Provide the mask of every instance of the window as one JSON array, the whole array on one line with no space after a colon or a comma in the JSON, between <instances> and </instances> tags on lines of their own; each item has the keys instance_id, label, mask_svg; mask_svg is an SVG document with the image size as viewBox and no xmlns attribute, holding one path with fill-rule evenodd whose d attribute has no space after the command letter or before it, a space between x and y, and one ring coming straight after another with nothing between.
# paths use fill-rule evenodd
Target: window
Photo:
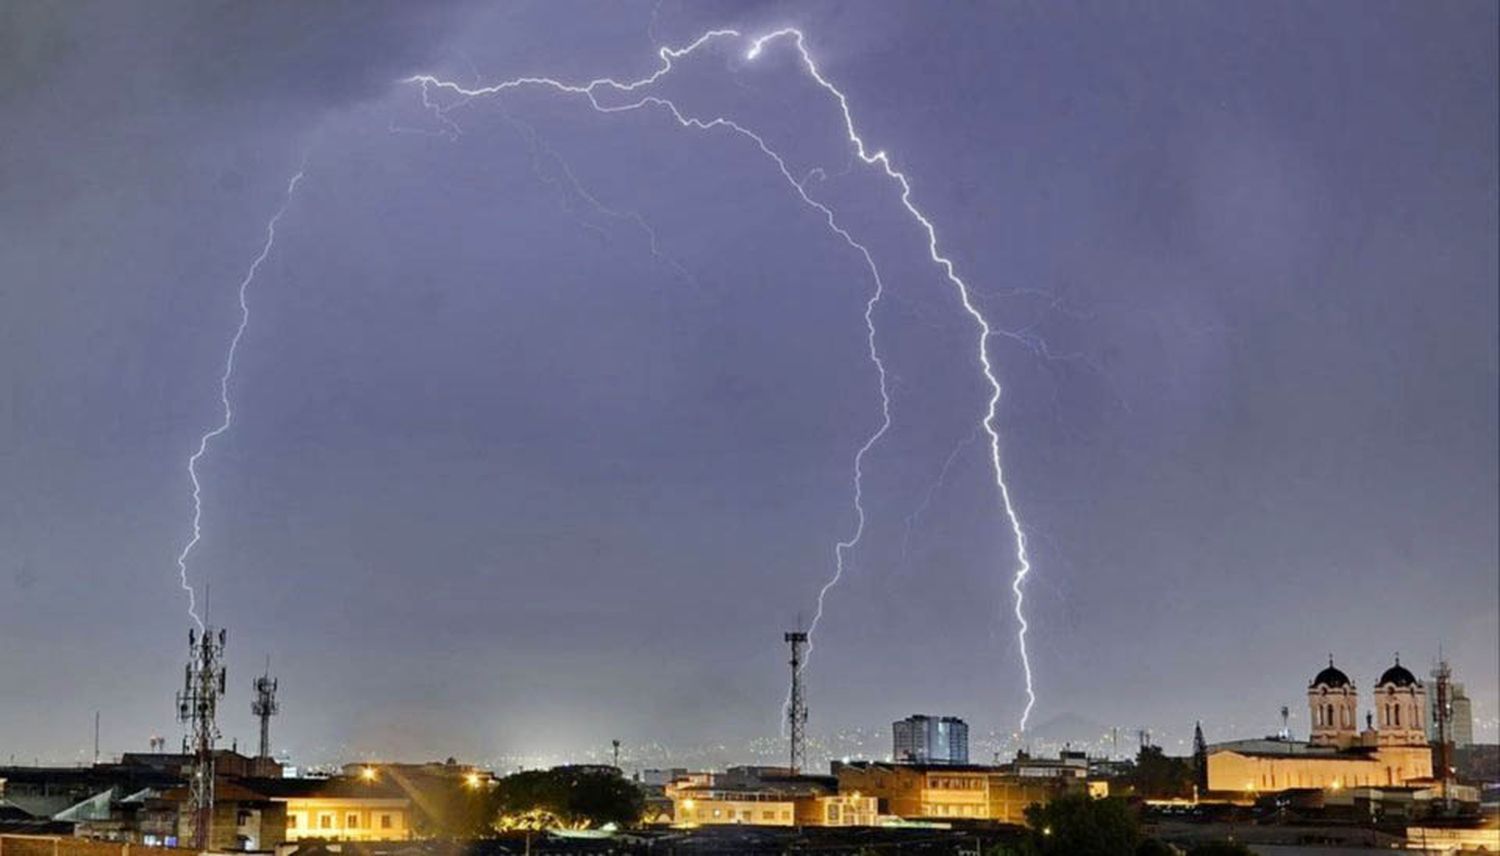
<instances>
[{"instance_id":1,"label":"window","mask_svg":"<svg viewBox=\"0 0 1500 856\"><path fill-rule=\"evenodd\" d=\"M333 818L331 814L323 814L319 816L319 827L322 829L333 829Z\"/></svg>"},{"instance_id":2,"label":"window","mask_svg":"<svg viewBox=\"0 0 1500 856\"><path fill-rule=\"evenodd\" d=\"M296 829L298 826L298 816L290 813L287 817L287 827L290 829Z\"/></svg>"},{"instance_id":3,"label":"window","mask_svg":"<svg viewBox=\"0 0 1500 856\"><path fill-rule=\"evenodd\" d=\"M346 815L346 828L354 829L359 827L359 815L357 814L351 813Z\"/></svg>"},{"instance_id":4,"label":"window","mask_svg":"<svg viewBox=\"0 0 1500 856\"><path fill-rule=\"evenodd\" d=\"M380 829L390 829L392 826L392 819L390 814L382 814L380 817Z\"/></svg>"}]
</instances>

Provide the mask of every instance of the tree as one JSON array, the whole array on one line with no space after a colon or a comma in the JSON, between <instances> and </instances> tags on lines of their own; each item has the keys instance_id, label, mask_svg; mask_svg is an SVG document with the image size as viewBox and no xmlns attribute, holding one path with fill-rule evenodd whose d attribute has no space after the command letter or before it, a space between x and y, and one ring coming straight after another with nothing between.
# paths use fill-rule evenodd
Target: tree
<instances>
[{"instance_id":1,"label":"tree","mask_svg":"<svg viewBox=\"0 0 1500 856\"><path fill-rule=\"evenodd\" d=\"M1030 843L1033 850L1041 856L1120 856L1134 853L1141 839L1138 820L1128 805L1118 798L1094 799L1085 794L1069 794L1026 809L1025 815L1030 832Z\"/></svg>"},{"instance_id":2,"label":"tree","mask_svg":"<svg viewBox=\"0 0 1500 856\"><path fill-rule=\"evenodd\" d=\"M496 789L496 804L499 814L498 823L503 828L542 828L556 826L572 828L586 828L608 824L633 825L639 821L645 806L644 796L636 786L621 776L618 771L562 767L549 770L524 771L502 779Z\"/></svg>"},{"instance_id":3,"label":"tree","mask_svg":"<svg viewBox=\"0 0 1500 856\"><path fill-rule=\"evenodd\" d=\"M450 839L465 840L491 836L494 831L493 822L496 812L496 798L491 788L484 784L473 785L468 782L445 778L438 780L422 782L421 789L425 810L419 817L418 830L424 835Z\"/></svg>"},{"instance_id":4,"label":"tree","mask_svg":"<svg viewBox=\"0 0 1500 856\"><path fill-rule=\"evenodd\" d=\"M1161 748L1156 746L1143 746L1138 754L1132 771L1124 777L1124 783L1133 795L1149 798L1186 798L1192 795L1195 775L1191 758L1167 756Z\"/></svg>"}]
</instances>

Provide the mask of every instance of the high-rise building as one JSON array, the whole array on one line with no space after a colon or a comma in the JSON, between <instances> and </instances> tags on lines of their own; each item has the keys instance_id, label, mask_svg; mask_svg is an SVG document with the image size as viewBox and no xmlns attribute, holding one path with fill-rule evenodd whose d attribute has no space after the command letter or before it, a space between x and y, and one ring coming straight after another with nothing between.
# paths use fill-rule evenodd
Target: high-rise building
<instances>
[{"instance_id":1,"label":"high-rise building","mask_svg":"<svg viewBox=\"0 0 1500 856\"><path fill-rule=\"evenodd\" d=\"M969 759L968 748L968 728L964 720L954 717L937 717L925 715L914 715L893 724L893 759L898 762L932 764L967 764Z\"/></svg>"},{"instance_id":2,"label":"high-rise building","mask_svg":"<svg viewBox=\"0 0 1500 856\"><path fill-rule=\"evenodd\" d=\"M1454 682L1449 685L1448 708L1449 706L1448 735L1454 748L1463 748L1473 744L1473 723L1472 706L1463 683ZM1429 714L1427 719L1429 739L1436 741L1438 737L1438 695L1435 689L1435 681L1427 683L1428 691Z\"/></svg>"}]
</instances>

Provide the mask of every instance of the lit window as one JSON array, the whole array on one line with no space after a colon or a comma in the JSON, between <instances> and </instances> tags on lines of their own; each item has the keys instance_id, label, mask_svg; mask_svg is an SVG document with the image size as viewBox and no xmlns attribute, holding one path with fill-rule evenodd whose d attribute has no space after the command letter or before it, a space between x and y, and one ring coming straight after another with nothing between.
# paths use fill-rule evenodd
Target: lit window
<instances>
[{"instance_id":1,"label":"lit window","mask_svg":"<svg viewBox=\"0 0 1500 856\"><path fill-rule=\"evenodd\" d=\"M359 824L359 815L351 813L346 815L346 827L351 829L358 828Z\"/></svg>"},{"instance_id":2,"label":"lit window","mask_svg":"<svg viewBox=\"0 0 1500 856\"><path fill-rule=\"evenodd\" d=\"M297 815L287 815L287 827L290 829L295 829L298 825L298 819Z\"/></svg>"},{"instance_id":3,"label":"lit window","mask_svg":"<svg viewBox=\"0 0 1500 856\"><path fill-rule=\"evenodd\" d=\"M380 817L380 825L382 829L390 829L392 826L392 822L391 815L387 814L382 814Z\"/></svg>"},{"instance_id":4,"label":"lit window","mask_svg":"<svg viewBox=\"0 0 1500 856\"><path fill-rule=\"evenodd\" d=\"M321 829L333 829L333 817L329 814L324 814L319 816L319 825Z\"/></svg>"}]
</instances>

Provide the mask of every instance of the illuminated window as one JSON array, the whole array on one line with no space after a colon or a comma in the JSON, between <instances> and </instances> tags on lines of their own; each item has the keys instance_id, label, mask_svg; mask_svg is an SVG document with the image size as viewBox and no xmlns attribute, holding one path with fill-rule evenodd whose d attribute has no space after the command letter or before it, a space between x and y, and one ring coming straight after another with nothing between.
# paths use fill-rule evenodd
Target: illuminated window
<instances>
[{"instance_id":1,"label":"illuminated window","mask_svg":"<svg viewBox=\"0 0 1500 856\"><path fill-rule=\"evenodd\" d=\"M392 819L390 814L382 814L380 817L380 827L383 829L390 829L392 826Z\"/></svg>"},{"instance_id":2,"label":"illuminated window","mask_svg":"<svg viewBox=\"0 0 1500 856\"><path fill-rule=\"evenodd\" d=\"M333 818L331 814L323 814L319 816L319 827L322 829L333 829Z\"/></svg>"},{"instance_id":3,"label":"illuminated window","mask_svg":"<svg viewBox=\"0 0 1500 856\"><path fill-rule=\"evenodd\" d=\"M351 813L346 815L346 827L351 829L358 828L359 824L359 815Z\"/></svg>"},{"instance_id":4,"label":"illuminated window","mask_svg":"<svg viewBox=\"0 0 1500 856\"><path fill-rule=\"evenodd\" d=\"M290 829L294 829L298 827L298 819L297 815L287 815L287 827Z\"/></svg>"}]
</instances>

